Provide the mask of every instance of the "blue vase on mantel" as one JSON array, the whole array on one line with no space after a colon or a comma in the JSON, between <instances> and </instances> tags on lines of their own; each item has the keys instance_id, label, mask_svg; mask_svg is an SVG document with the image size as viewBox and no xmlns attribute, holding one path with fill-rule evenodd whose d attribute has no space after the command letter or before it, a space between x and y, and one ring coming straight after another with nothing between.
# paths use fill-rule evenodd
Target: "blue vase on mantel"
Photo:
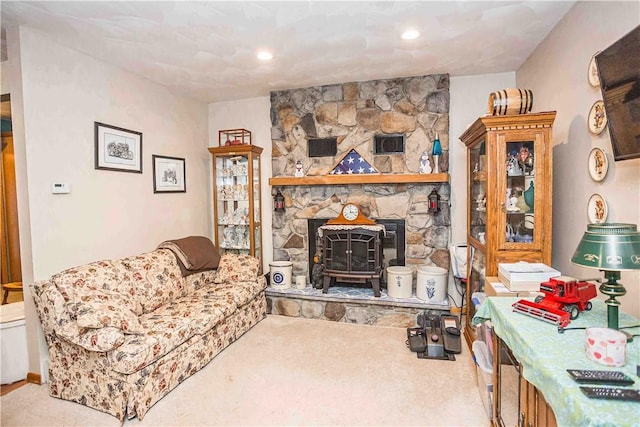
<instances>
[{"instance_id":1,"label":"blue vase on mantel","mask_svg":"<svg viewBox=\"0 0 640 427\"><path fill-rule=\"evenodd\" d=\"M530 213L534 212L534 183L532 180L528 189L523 192L525 202L529 208Z\"/></svg>"}]
</instances>

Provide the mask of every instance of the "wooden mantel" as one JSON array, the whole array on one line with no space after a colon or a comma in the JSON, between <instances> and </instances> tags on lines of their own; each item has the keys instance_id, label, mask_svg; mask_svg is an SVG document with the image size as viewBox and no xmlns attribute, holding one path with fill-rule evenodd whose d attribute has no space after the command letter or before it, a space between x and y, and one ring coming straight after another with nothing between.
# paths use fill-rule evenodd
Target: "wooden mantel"
<instances>
[{"instance_id":1,"label":"wooden mantel","mask_svg":"<svg viewBox=\"0 0 640 427\"><path fill-rule=\"evenodd\" d=\"M300 186L323 185L341 185L364 184L399 184L422 183L449 183L449 173L439 173L437 174L351 174L331 175L315 176L293 177L288 176L274 177L269 179L269 185L274 186Z\"/></svg>"}]
</instances>

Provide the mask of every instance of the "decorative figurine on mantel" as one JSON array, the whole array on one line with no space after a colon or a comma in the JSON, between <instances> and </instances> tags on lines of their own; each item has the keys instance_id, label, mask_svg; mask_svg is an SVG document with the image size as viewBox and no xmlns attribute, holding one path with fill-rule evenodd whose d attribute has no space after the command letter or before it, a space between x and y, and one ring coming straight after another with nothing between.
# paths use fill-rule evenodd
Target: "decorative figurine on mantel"
<instances>
[{"instance_id":1,"label":"decorative figurine on mantel","mask_svg":"<svg viewBox=\"0 0 640 427\"><path fill-rule=\"evenodd\" d=\"M432 169L429 158L428 154L425 150L420 158L419 174L428 174L432 173Z\"/></svg>"},{"instance_id":2,"label":"decorative figurine on mantel","mask_svg":"<svg viewBox=\"0 0 640 427\"><path fill-rule=\"evenodd\" d=\"M294 176L297 177L304 177L304 174L302 162L299 159L296 163Z\"/></svg>"}]
</instances>

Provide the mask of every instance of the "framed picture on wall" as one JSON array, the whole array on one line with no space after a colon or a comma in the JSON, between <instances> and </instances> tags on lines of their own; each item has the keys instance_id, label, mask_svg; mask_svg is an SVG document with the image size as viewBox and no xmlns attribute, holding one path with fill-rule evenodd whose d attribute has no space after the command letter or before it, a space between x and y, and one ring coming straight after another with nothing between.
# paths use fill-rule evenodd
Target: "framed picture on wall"
<instances>
[{"instance_id":1,"label":"framed picture on wall","mask_svg":"<svg viewBox=\"0 0 640 427\"><path fill-rule=\"evenodd\" d=\"M142 173L142 133L106 124L98 122L94 122L95 136L95 169L99 169L128 172Z\"/></svg>"},{"instance_id":2,"label":"framed picture on wall","mask_svg":"<svg viewBox=\"0 0 640 427\"><path fill-rule=\"evenodd\" d=\"M180 158L156 155L152 155L153 171L153 181L154 193L167 193L186 192L186 187L185 158Z\"/></svg>"}]
</instances>

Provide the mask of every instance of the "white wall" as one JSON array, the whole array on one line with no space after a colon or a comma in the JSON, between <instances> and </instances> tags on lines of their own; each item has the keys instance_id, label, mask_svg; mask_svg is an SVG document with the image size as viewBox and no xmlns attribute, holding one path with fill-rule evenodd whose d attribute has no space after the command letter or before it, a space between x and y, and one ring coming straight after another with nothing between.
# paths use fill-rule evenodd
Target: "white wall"
<instances>
[{"instance_id":1,"label":"white wall","mask_svg":"<svg viewBox=\"0 0 640 427\"><path fill-rule=\"evenodd\" d=\"M581 278L602 277L602 273L570 264L570 260L587 226L587 201L593 193L600 193L608 203L609 212L607 221L640 224L640 159L614 162L608 129L598 136L592 135L588 130L586 118L593 103L602 97L600 89L591 87L586 79L589 61L596 51L603 50L640 23L640 2L577 2L550 34L516 73L518 87L531 89L534 93L535 109L540 110L557 110L557 115L553 130L554 156L553 237L553 265L564 274ZM627 296L620 298L622 302L621 310L640 317L640 273L624 272L620 283L626 284ZM603 182L595 182L589 178L587 163L589 153L596 146L608 153L609 171Z\"/></svg>"},{"instance_id":2,"label":"white wall","mask_svg":"<svg viewBox=\"0 0 640 427\"><path fill-rule=\"evenodd\" d=\"M263 148L261 159L261 179L262 217L263 231L262 235L263 247L263 271L269 271L269 263L273 260L272 227L272 220L273 198L271 194L271 188L268 183L268 179L272 176L271 147L270 97L258 97L254 98L209 104L209 146L215 147L219 146L218 137L218 130L243 128L252 132L252 144ZM209 191L210 199L212 204L212 187ZM214 228L213 218L211 216L211 227ZM212 186L212 179L208 184ZM209 166L212 174L212 165Z\"/></svg>"},{"instance_id":3,"label":"white wall","mask_svg":"<svg viewBox=\"0 0 640 427\"><path fill-rule=\"evenodd\" d=\"M20 51L24 131L25 159L16 157L18 176L23 176L26 163L26 182L18 182L18 192L21 196L28 193L28 208L30 215L31 252L22 252L23 265L31 259L33 263L32 276L25 279L44 279L63 269L96 260L121 257L152 250L163 240L194 235L210 235L209 155L207 151L207 108L205 104L178 97L156 84L52 42L44 34L25 28L20 28ZM94 169L94 120L143 133L143 174ZM154 194L151 157L152 153L186 158L186 193ZM49 188L54 181L71 184L71 194L52 195ZM32 309L27 308L27 324L39 323ZM30 362L29 371L38 373L41 369ZM37 340L32 331L28 335L29 341ZM24 298L32 305L28 291Z\"/></svg>"},{"instance_id":4,"label":"white wall","mask_svg":"<svg viewBox=\"0 0 640 427\"><path fill-rule=\"evenodd\" d=\"M466 148L459 138L474 121L488 111L488 99L490 93L498 90L515 87L515 72L493 74L455 77L450 77L450 120L449 169L451 188L451 244L465 243L467 238L467 191ZM461 297L454 287L454 280L450 274L449 283L449 294L454 298L456 305L461 306Z\"/></svg>"}]
</instances>

